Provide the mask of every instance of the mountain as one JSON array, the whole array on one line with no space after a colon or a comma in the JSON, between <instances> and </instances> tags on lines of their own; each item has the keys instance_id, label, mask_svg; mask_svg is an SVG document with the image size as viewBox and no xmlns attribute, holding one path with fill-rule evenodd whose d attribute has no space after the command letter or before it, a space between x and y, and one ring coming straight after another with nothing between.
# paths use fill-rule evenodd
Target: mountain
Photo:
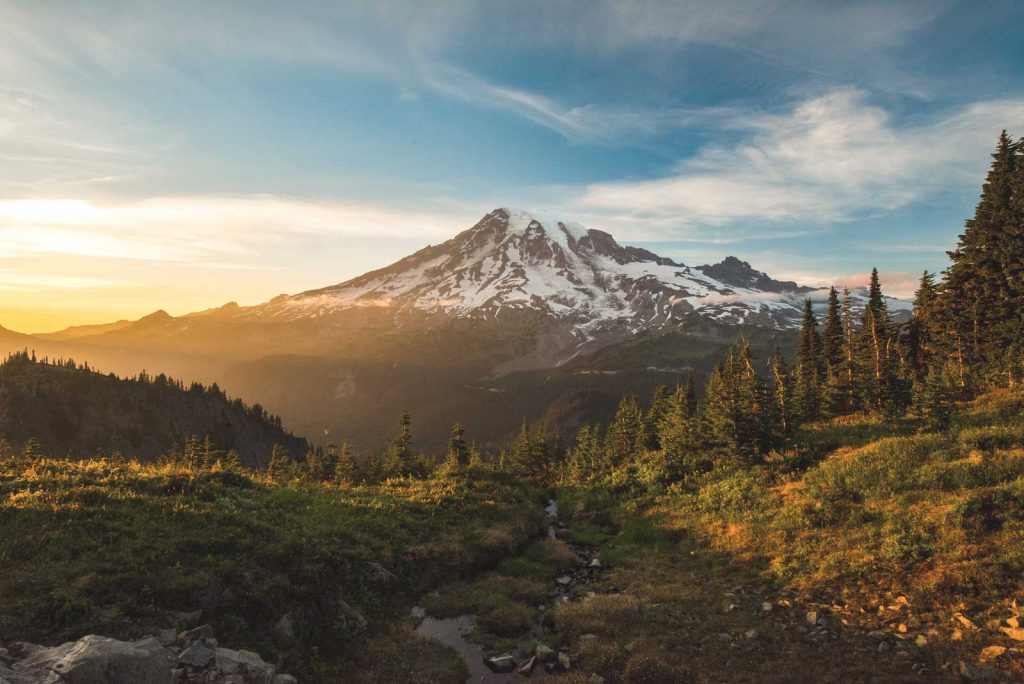
<instances>
[{"instance_id":1,"label":"mountain","mask_svg":"<svg viewBox=\"0 0 1024 684\"><path fill-rule=\"evenodd\" d=\"M20 352L0 364L0 436L18 448L31 438L41 443L43 453L54 456L91 457L99 448L109 455L116 452L145 461L152 460L185 443L191 436L210 437L217 449L238 451L242 462L252 466L266 464L275 443L281 445L298 458L305 456L306 441L282 430L280 419L269 415L260 405L250 406L228 398L219 388L194 385L188 388L161 375L127 379L101 374L68 362L37 361L31 356Z\"/></svg>"},{"instance_id":2,"label":"mountain","mask_svg":"<svg viewBox=\"0 0 1024 684\"><path fill-rule=\"evenodd\" d=\"M785 329L798 323L803 296L813 290L793 283L776 281L732 256L717 265L692 268L639 248L619 245L610 234L542 213L502 208L488 213L474 226L442 244L427 247L387 267L337 285L276 299L265 305L244 310L239 315L267 317L282 320L327 316L339 311L366 308L383 308L400 320L422 315L442 314L451 317L495 319L507 311L530 311L571 323L573 336L581 343L600 337L611 331L632 333L671 325L695 311L716 321Z\"/></svg>"},{"instance_id":3,"label":"mountain","mask_svg":"<svg viewBox=\"0 0 1024 684\"><path fill-rule=\"evenodd\" d=\"M61 330L48 333L39 333L34 336L40 339L59 341L79 338L102 334L108 332L121 329L130 325L132 321L123 319L112 323L92 325L84 325L72 326Z\"/></svg>"},{"instance_id":4,"label":"mountain","mask_svg":"<svg viewBox=\"0 0 1024 684\"><path fill-rule=\"evenodd\" d=\"M376 447L390 438L398 413L410 408L426 447L440 444L452 421L463 420L482 443L498 443L512 432L522 417L552 423L549 407L557 414L582 405L607 407L611 397L629 391L647 392L656 384L673 384L692 372L700 376L716 363L727 346L741 337L758 341L755 351L767 357L774 345L789 349L806 296L822 303L828 291L773 279L733 256L717 264L692 267L636 247L620 245L610 234L542 213L500 207L448 241L426 247L386 267L339 284L275 298L256 306L227 305L178 317L161 310L134 322L60 340L38 338L51 356L71 354L105 370L136 374L141 368L220 385L236 395L267 406L303 434L325 440L348 438L359 445ZM865 295L858 291L854 304L857 311Z\"/></svg>"}]
</instances>

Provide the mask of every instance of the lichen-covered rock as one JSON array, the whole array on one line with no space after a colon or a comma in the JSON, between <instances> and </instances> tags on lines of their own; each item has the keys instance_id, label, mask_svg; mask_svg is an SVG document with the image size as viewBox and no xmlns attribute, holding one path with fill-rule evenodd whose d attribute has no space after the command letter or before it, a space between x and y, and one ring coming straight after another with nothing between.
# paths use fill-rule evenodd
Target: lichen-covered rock
<instances>
[{"instance_id":1,"label":"lichen-covered rock","mask_svg":"<svg viewBox=\"0 0 1024 684\"><path fill-rule=\"evenodd\" d=\"M13 681L58 681L64 684L171 684L171 665L166 651L158 644L154 647L150 644L139 645L96 635L88 635L75 642L70 642L51 648L37 648L26 658L16 663L12 669L14 674Z\"/></svg>"}]
</instances>

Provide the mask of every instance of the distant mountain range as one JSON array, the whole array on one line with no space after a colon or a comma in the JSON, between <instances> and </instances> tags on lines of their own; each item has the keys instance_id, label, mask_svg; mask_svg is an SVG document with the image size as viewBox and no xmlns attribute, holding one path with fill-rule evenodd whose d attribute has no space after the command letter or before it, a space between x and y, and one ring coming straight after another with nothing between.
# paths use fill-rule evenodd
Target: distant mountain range
<instances>
[{"instance_id":1,"label":"distant mountain range","mask_svg":"<svg viewBox=\"0 0 1024 684\"><path fill-rule=\"evenodd\" d=\"M439 245L426 247L388 266L339 284L244 307L234 304L173 318L162 310L133 322L78 327L47 335L25 336L0 330L0 350L35 347L52 354L70 354L105 369L131 373L143 368L216 383L248 400L261 402L297 431L316 441L335 441L345 436L366 447L385 442L400 411L408 407L421 431L423 447L439 445L450 422L461 419L484 444L503 440L525 416L549 428L569 430L586 416L604 417L621 391L648 391L657 383L673 384L690 371L701 375L718 359L724 347L743 334L765 356L774 344L789 347L806 297L822 302L828 291L776 280L732 256L715 265L690 267L639 248L619 245L610 234L542 213L500 208L485 215L476 225ZM892 299L891 306L897 312L909 306ZM856 309L865 296L854 292Z\"/></svg>"}]
</instances>

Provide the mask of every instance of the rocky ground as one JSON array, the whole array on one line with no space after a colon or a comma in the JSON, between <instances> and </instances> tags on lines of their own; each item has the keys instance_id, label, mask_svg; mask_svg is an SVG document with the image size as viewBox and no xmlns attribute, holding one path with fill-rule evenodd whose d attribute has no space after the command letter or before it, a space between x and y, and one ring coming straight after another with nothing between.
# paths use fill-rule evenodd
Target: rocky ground
<instances>
[{"instance_id":1,"label":"rocky ground","mask_svg":"<svg viewBox=\"0 0 1024 684\"><path fill-rule=\"evenodd\" d=\"M223 684L297 684L297 678L277 672L275 666L267 663L256 653L220 647L209 624L203 624L187 630L169 628L156 635L133 641L123 641L96 635L87 635L78 640L49 648L25 642L17 642L0 648L0 684L184 684L188 683ZM198 622L202 614L183 614Z\"/></svg>"}]
</instances>

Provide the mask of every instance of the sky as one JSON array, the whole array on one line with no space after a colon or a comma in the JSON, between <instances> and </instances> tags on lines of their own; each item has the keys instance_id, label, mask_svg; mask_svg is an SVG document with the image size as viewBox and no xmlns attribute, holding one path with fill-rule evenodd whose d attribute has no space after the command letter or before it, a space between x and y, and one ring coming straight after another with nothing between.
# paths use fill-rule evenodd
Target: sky
<instances>
[{"instance_id":1,"label":"sky","mask_svg":"<svg viewBox=\"0 0 1024 684\"><path fill-rule=\"evenodd\" d=\"M889 293L907 295L923 268L939 272L973 208L1000 130L1024 136L1024 4L1012 0L852 2L563 0L390 2L128 1L0 1L0 326L28 333L141 316L160 308L176 315L236 301L244 305L346 280L465 230L496 206L542 209L694 266L734 254L775 277L809 284L858 283L876 266Z\"/></svg>"}]
</instances>

